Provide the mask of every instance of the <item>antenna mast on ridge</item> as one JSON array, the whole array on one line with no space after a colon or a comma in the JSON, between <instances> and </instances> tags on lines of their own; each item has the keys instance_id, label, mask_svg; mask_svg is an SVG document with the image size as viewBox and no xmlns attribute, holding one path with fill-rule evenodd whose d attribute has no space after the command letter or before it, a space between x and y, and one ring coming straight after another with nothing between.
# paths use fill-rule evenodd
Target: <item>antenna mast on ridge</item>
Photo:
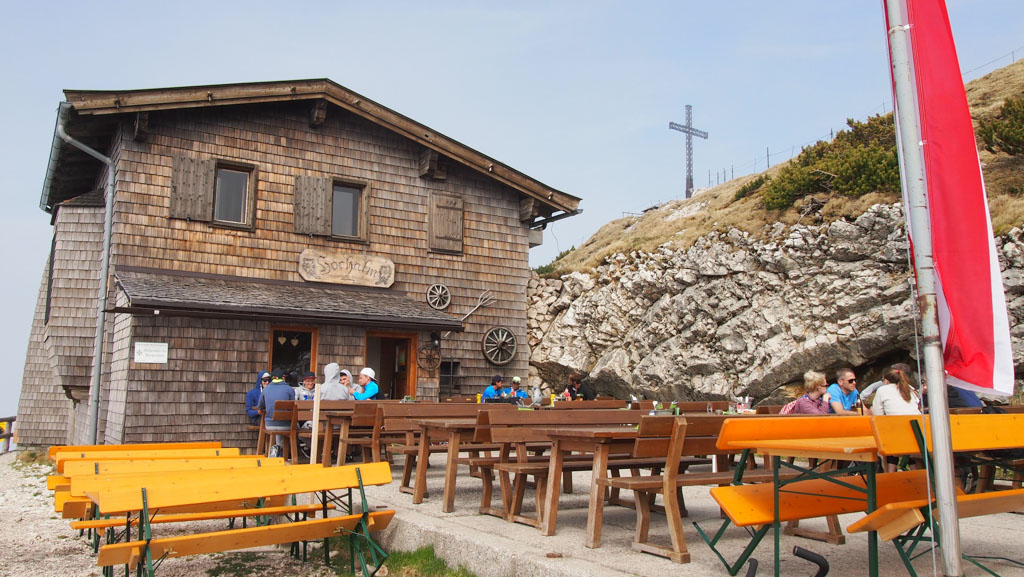
<instances>
[{"instance_id":1,"label":"antenna mast on ridge","mask_svg":"<svg viewBox=\"0 0 1024 577\"><path fill-rule=\"evenodd\" d=\"M692 105L685 105L685 115L686 123L683 125L673 122L669 122L669 128L686 134L686 170L685 197L689 199L692 195L693 187L692 152L692 139L694 135L704 139L708 139L708 133L692 127Z\"/></svg>"}]
</instances>

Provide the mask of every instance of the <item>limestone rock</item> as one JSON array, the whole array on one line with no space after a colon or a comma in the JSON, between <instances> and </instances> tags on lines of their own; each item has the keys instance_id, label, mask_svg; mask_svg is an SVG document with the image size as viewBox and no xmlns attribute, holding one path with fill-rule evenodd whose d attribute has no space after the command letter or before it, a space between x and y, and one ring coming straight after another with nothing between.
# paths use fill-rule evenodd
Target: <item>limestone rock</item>
<instances>
[{"instance_id":1,"label":"limestone rock","mask_svg":"<svg viewBox=\"0 0 1024 577\"><path fill-rule=\"evenodd\" d=\"M528 339L531 352L531 384L535 379L547 389L561 390L570 370L584 371L597 391L626 399L630 393L661 399L702 399L746 395L764 399L784 385L797 382L808 369L830 372L847 365L863 372L914 356L914 305L901 207L897 205L876 205L852 221L837 221L827 225L771 225L759 239L737 230L709 233L684 250L662 246L653 251L611 255L590 274L575 272L556 280L532 278L528 288ZM1008 303L1016 366L1024 366L1024 231L1015 228L997 241Z\"/></svg>"}]
</instances>

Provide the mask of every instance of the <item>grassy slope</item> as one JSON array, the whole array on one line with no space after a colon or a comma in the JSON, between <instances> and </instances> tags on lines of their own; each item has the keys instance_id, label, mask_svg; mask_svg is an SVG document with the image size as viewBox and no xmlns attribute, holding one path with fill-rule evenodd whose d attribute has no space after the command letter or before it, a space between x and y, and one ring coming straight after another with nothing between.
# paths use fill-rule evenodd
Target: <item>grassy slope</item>
<instances>
[{"instance_id":1,"label":"grassy slope","mask_svg":"<svg viewBox=\"0 0 1024 577\"><path fill-rule=\"evenodd\" d=\"M556 263L556 274L576 270L591 270L610 255L638 250L648 251L668 242L672 248L688 248L697 238L710 231L737 228L756 235L775 222L786 224L831 222L838 219L857 216L875 203L893 203L900 199L895 195L874 193L857 198L831 197L825 192L813 197L826 203L820 214L800 217L800 201L795 208L778 211L764 209L757 194L735 202L734 197L737 189L758 175L749 175L728 182L705 191L690 199L671 201L638 217L623 218L609 222L577 249ZM1024 198L1007 194L1008 187L1024 185L1024 158L991 153L980 149L995 234L1000 234L1024 223ZM975 123L981 118L988 118L996 114L1006 97L1024 97L1024 61L1019 61L966 84L966 91ZM766 171L772 175L779 170L777 166Z\"/></svg>"}]
</instances>

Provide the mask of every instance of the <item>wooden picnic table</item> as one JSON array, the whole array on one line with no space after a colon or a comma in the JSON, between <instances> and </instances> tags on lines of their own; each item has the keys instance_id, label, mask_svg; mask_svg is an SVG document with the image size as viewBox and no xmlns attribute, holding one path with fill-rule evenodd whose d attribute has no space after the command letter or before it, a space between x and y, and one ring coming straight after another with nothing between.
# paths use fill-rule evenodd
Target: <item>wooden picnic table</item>
<instances>
[{"instance_id":1,"label":"wooden picnic table","mask_svg":"<svg viewBox=\"0 0 1024 577\"><path fill-rule=\"evenodd\" d=\"M588 514L586 546L591 547L599 547L601 536L601 521L598 517L596 510L598 500L603 499L604 489L597 480L607 474L609 456L612 452L627 453L631 451L638 433L633 426L610 425L599 426L576 426L540 427L535 430L551 439L552 444L541 529L543 534L547 536L555 534L564 458L568 454L574 451L593 455L592 468L593 474L591 482Z\"/></svg>"},{"instance_id":2,"label":"wooden picnic table","mask_svg":"<svg viewBox=\"0 0 1024 577\"><path fill-rule=\"evenodd\" d=\"M421 504L426 493L426 477L432 433L446 434L448 441L443 493L442 511L448 513L453 512L459 453L463 437L467 434L471 435L475 429L477 420L475 417L451 417L447 418L427 418L411 419L411 422L420 427L419 441L413 499L413 504Z\"/></svg>"}]
</instances>

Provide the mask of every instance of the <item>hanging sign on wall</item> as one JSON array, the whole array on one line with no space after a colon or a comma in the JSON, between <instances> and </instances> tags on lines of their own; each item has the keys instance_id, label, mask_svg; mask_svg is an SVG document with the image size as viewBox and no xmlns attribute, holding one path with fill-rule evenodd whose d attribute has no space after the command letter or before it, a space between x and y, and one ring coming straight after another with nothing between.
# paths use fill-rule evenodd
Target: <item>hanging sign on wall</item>
<instances>
[{"instance_id":1,"label":"hanging sign on wall","mask_svg":"<svg viewBox=\"0 0 1024 577\"><path fill-rule=\"evenodd\" d=\"M350 285L387 288L393 284L395 272L394 262L385 258L358 254L340 253L330 253L314 249L305 249L300 255L298 264L299 272L303 279L310 281Z\"/></svg>"}]
</instances>

